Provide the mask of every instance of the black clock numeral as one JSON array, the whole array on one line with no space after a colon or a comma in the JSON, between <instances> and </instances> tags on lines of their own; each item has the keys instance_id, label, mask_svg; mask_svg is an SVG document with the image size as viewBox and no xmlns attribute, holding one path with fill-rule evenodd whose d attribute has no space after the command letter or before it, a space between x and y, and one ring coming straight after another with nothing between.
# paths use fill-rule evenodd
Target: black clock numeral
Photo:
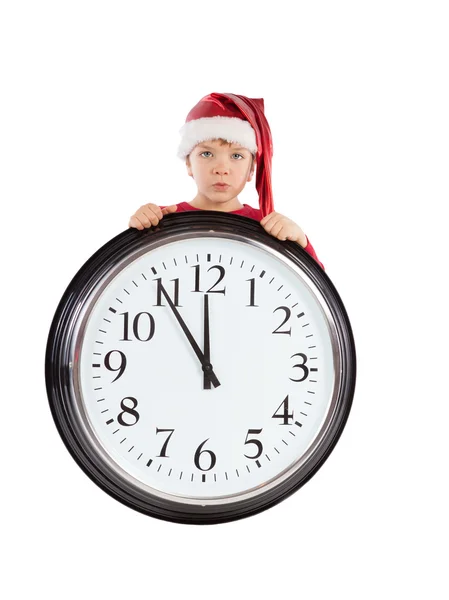
<instances>
[{"instance_id":1,"label":"black clock numeral","mask_svg":"<svg viewBox=\"0 0 449 600\"><path fill-rule=\"evenodd\" d=\"M225 268L221 265L214 265L209 268L207 272L211 271L213 269L218 269L220 274L218 279L213 286L205 293L220 293L225 294L226 286L223 289L217 290L212 289L216 286L221 282L225 275ZM191 267L195 269L195 288L192 292L201 292L200 287L200 270L202 265L197 264Z\"/></svg>"},{"instance_id":2,"label":"black clock numeral","mask_svg":"<svg viewBox=\"0 0 449 600\"><path fill-rule=\"evenodd\" d=\"M115 382L116 380L120 378L126 369L127 361L126 357L124 353L118 350L112 350L105 355L104 363L107 370L114 372L119 371L119 374L113 379L111 383ZM111 355L116 351L120 356L120 365L116 368L111 367Z\"/></svg>"},{"instance_id":3,"label":"black clock numeral","mask_svg":"<svg viewBox=\"0 0 449 600\"><path fill-rule=\"evenodd\" d=\"M276 329L271 333L276 334L286 334L291 335L291 328L287 331L279 331L279 328L283 326L289 319L291 315L291 311L288 307L284 306L280 306L273 311L273 313L279 310L284 310L286 314L286 316L283 322L279 325L277 329Z\"/></svg>"},{"instance_id":4,"label":"black clock numeral","mask_svg":"<svg viewBox=\"0 0 449 600\"><path fill-rule=\"evenodd\" d=\"M158 456L159 457L168 457L166 453L168 443L172 435L173 435L174 429L162 429L156 428L156 434L163 432L171 432L168 436L164 443L162 447L161 452Z\"/></svg>"},{"instance_id":5,"label":"black clock numeral","mask_svg":"<svg viewBox=\"0 0 449 600\"><path fill-rule=\"evenodd\" d=\"M155 322L154 318L150 313L146 312L140 312L134 317L133 324L133 333L135 338L140 341L148 341L154 336L155 330ZM147 338L141 338L139 334L139 322L146 319L142 318L143 315L147 315L149 319L149 333ZM131 341L129 337L129 312L119 314L124 316L124 333L123 338L119 341Z\"/></svg>"},{"instance_id":6,"label":"black clock numeral","mask_svg":"<svg viewBox=\"0 0 449 600\"><path fill-rule=\"evenodd\" d=\"M200 265L193 265L195 266L191 267L195 269L195 289L192 291L197 292L201 292L200 287Z\"/></svg>"},{"instance_id":7,"label":"black clock numeral","mask_svg":"<svg viewBox=\"0 0 449 600\"><path fill-rule=\"evenodd\" d=\"M250 279L246 280L250 282L250 304L246 305L248 307L257 307L259 306L255 304L255 278Z\"/></svg>"},{"instance_id":8,"label":"black clock numeral","mask_svg":"<svg viewBox=\"0 0 449 600\"><path fill-rule=\"evenodd\" d=\"M249 429L246 437L245 444L254 444L257 446L258 450L257 454L254 456L249 456L245 454L244 456L247 458L252 459L256 459L260 457L263 451L263 446L260 440L254 439L252 439L248 440L248 436L251 434L260 434L262 431L262 429Z\"/></svg>"},{"instance_id":9,"label":"black clock numeral","mask_svg":"<svg viewBox=\"0 0 449 600\"><path fill-rule=\"evenodd\" d=\"M138 422L140 417L139 413L135 410L139 402L133 397L126 397L121 400L120 407L122 408L122 412L118 414L117 419L120 425L125 426L133 426ZM134 420L131 422L126 422L124 419L124 415L131 415ZM131 402L132 406L130 407L125 404L127 400Z\"/></svg>"},{"instance_id":10,"label":"black clock numeral","mask_svg":"<svg viewBox=\"0 0 449 600\"><path fill-rule=\"evenodd\" d=\"M309 369L304 365L307 361L307 357L305 354L301 353L297 353L293 355L289 358L292 358L296 356L300 356L303 360L303 362L299 364L294 365L292 368L297 368L295 367L302 369L303 373L303 377L299 379L288 378L292 381L297 382L301 382L308 378L309 373Z\"/></svg>"},{"instance_id":11,"label":"black clock numeral","mask_svg":"<svg viewBox=\"0 0 449 600\"><path fill-rule=\"evenodd\" d=\"M294 415L293 411L289 414L289 396L287 395L283 402L279 406L276 411L271 417L281 419L284 421L281 423L278 425L289 425L289 418L293 419ZM281 406L283 411L281 415L278 412L281 408Z\"/></svg>"},{"instance_id":12,"label":"black clock numeral","mask_svg":"<svg viewBox=\"0 0 449 600\"><path fill-rule=\"evenodd\" d=\"M166 306L162 302L162 278L157 278L152 281L157 281L157 301L155 306ZM177 279L169 280L174 282L174 298L173 302L176 307L180 307L179 300L179 278L175 278Z\"/></svg>"},{"instance_id":13,"label":"black clock numeral","mask_svg":"<svg viewBox=\"0 0 449 600\"><path fill-rule=\"evenodd\" d=\"M203 471L208 471L214 468L216 461L216 455L210 450L202 450L202 446L210 439L208 438L199 446L195 453L194 459L194 463L197 468ZM199 463L200 456L207 453L210 457L210 466L207 468L202 468Z\"/></svg>"}]
</instances>

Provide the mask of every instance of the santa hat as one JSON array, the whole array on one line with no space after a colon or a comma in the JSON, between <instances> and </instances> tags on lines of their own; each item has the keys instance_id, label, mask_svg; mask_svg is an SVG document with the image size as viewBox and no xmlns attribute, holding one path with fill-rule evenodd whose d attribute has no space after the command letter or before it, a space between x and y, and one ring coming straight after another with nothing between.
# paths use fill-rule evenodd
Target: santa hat
<instances>
[{"instance_id":1,"label":"santa hat","mask_svg":"<svg viewBox=\"0 0 449 600\"><path fill-rule=\"evenodd\" d=\"M183 159L188 156L195 146L201 142L208 140L221 138L231 143L238 143L256 155L257 162L256 179L256 186L259 196L259 204L263 216L273 212L273 202L271 180L271 167L273 150L271 133L269 125L264 114L264 102L262 98L254 99L240 95L220 93L211 93L200 100L187 115L186 122L180 131L182 138L179 146L177 156Z\"/></svg>"}]
</instances>

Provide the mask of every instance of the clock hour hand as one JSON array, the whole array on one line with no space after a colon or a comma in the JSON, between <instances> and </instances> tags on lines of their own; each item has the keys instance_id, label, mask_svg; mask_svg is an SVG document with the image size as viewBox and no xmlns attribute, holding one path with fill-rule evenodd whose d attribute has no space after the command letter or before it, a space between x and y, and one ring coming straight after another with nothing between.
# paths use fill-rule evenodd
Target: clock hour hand
<instances>
[{"instance_id":1,"label":"clock hour hand","mask_svg":"<svg viewBox=\"0 0 449 600\"><path fill-rule=\"evenodd\" d=\"M173 303L169 295L161 283L161 290L180 325L202 365L204 373L215 387L217 387L221 385L213 370L213 367L201 350L180 314Z\"/></svg>"}]
</instances>

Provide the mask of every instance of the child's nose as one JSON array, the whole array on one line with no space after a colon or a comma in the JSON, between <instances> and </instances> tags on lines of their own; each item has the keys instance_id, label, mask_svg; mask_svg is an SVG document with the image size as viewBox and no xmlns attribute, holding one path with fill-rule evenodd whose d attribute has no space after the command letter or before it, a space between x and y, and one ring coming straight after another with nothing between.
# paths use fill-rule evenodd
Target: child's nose
<instances>
[{"instance_id":1,"label":"child's nose","mask_svg":"<svg viewBox=\"0 0 449 600\"><path fill-rule=\"evenodd\" d=\"M227 165L221 164L222 165L217 165L214 170L215 173L220 174L226 174L229 172L229 168Z\"/></svg>"}]
</instances>

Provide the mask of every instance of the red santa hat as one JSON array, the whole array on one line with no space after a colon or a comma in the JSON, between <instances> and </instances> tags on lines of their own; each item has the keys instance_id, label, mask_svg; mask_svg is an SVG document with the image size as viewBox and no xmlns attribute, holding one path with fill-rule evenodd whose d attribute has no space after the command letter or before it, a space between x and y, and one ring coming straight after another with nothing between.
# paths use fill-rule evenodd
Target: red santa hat
<instances>
[{"instance_id":1,"label":"red santa hat","mask_svg":"<svg viewBox=\"0 0 449 600\"><path fill-rule=\"evenodd\" d=\"M180 131L182 138L179 146L177 155L183 159L188 156L195 146L203 141L221 138L231 143L237 143L246 148L256 155L257 166L256 173L256 186L259 196L259 204L263 216L274 211L271 181L271 169L273 149L271 131L264 113L264 100L260 98L254 99L240 95L221 93L211 93L200 100L187 115L186 122Z\"/></svg>"}]
</instances>

